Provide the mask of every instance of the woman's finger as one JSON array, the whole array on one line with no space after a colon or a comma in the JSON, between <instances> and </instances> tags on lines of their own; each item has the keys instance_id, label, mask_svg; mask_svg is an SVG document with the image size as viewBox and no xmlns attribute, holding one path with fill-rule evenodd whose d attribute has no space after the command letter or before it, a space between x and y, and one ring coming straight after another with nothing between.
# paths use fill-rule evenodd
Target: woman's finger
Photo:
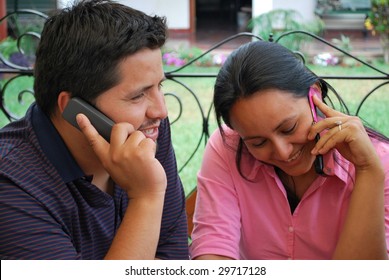
<instances>
[{"instance_id":1,"label":"woman's finger","mask_svg":"<svg viewBox=\"0 0 389 280\"><path fill-rule=\"evenodd\" d=\"M313 140L316 136L317 134L321 134L321 135L325 134L322 132L326 131L327 134L327 131L332 129L335 128L334 132L335 131L341 131L344 127L344 125L347 121L347 117L328 117L322 120L321 120L317 123L313 124L308 134L308 138L309 140Z\"/></svg>"},{"instance_id":2,"label":"woman's finger","mask_svg":"<svg viewBox=\"0 0 389 280\"><path fill-rule=\"evenodd\" d=\"M325 104L320 98L315 95L314 94L313 99L314 103L321 112L327 117L346 116L348 115L346 115L338 111L337 111L330 107Z\"/></svg>"},{"instance_id":3,"label":"woman's finger","mask_svg":"<svg viewBox=\"0 0 389 280\"><path fill-rule=\"evenodd\" d=\"M343 121L337 120L327 126L326 133L322 134L320 139L316 144L313 150L312 151L313 154L325 154L331 149L344 142L347 131L347 125L344 125Z\"/></svg>"}]
</instances>

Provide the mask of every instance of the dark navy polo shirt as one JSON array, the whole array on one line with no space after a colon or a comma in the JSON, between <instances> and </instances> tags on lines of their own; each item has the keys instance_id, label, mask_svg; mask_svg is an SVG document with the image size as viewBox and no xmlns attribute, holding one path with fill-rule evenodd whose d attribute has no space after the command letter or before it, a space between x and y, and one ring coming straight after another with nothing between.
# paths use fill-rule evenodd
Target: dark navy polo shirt
<instances>
[{"instance_id":1,"label":"dark navy polo shirt","mask_svg":"<svg viewBox=\"0 0 389 280\"><path fill-rule=\"evenodd\" d=\"M75 161L51 122L34 103L29 109L25 117L6 126L0 130L0 259L102 259L107 252L118 228L129 202L126 194L119 186L115 186L113 196L103 192L91 183L91 178L86 176ZM177 170L174 152L171 144L170 129L168 118L161 123L156 158L160 161L166 172L168 183L165 199L160 237L156 257L163 259L188 259L188 251L187 226L185 210L185 196Z\"/></svg>"}]
</instances>

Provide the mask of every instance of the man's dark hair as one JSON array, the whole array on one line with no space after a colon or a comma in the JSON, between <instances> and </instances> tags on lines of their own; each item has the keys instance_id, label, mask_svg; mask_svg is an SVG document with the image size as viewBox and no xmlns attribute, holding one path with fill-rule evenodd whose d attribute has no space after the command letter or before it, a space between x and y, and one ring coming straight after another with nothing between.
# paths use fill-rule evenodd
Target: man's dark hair
<instances>
[{"instance_id":1,"label":"man's dark hair","mask_svg":"<svg viewBox=\"0 0 389 280\"><path fill-rule=\"evenodd\" d=\"M113 1L103 0L84 0L58 12L47 20L42 31L40 43L37 50L34 76L35 76L34 90L37 103L48 116L54 112L58 96L61 91L68 91L74 96L78 96L91 102L100 94L116 85L119 80L118 64L126 57L144 48L154 49L162 47L166 40L167 34L166 17L149 16L144 13Z\"/></svg>"}]
</instances>

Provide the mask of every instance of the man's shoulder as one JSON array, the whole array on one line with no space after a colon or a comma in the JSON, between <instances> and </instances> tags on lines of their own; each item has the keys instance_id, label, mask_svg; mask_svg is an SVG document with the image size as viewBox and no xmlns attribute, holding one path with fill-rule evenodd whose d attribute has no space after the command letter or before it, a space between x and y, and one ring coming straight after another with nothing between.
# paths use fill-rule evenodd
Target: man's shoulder
<instances>
[{"instance_id":1,"label":"man's shoulder","mask_svg":"<svg viewBox=\"0 0 389 280\"><path fill-rule=\"evenodd\" d=\"M165 135L166 133L170 134L170 122L169 118L166 118L162 120L161 121L159 128L160 134Z\"/></svg>"},{"instance_id":2,"label":"man's shoulder","mask_svg":"<svg viewBox=\"0 0 389 280\"><path fill-rule=\"evenodd\" d=\"M0 175L5 176L11 176L11 174L20 174L21 170L25 170L22 172L31 172L42 167L42 153L38 148L37 139L29 122L23 119L10 123L0 130ZM37 167L37 169L33 167Z\"/></svg>"},{"instance_id":3,"label":"man's shoulder","mask_svg":"<svg viewBox=\"0 0 389 280\"><path fill-rule=\"evenodd\" d=\"M31 134L32 130L27 121L23 119L13 122L12 122L0 129L0 160L6 157L10 154L14 152L18 152L20 147L25 144L30 145Z\"/></svg>"},{"instance_id":4,"label":"man's shoulder","mask_svg":"<svg viewBox=\"0 0 389 280\"><path fill-rule=\"evenodd\" d=\"M168 118L162 119L159 128L159 134L157 140L157 158L161 155L158 151L163 152L162 154L165 154L165 152L170 150L171 142L171 138L170 123Z\"/></svg>"}]
</instances>

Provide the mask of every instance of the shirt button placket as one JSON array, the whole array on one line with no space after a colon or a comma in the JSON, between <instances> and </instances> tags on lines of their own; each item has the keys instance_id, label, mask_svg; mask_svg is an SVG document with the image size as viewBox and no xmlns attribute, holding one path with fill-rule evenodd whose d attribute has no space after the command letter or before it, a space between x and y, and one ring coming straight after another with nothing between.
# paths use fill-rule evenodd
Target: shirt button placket
<instances>
[{"instance_id":1,"label":"shirt button placket","mask_svg":"<svg viewBox=\"0 0 389 280\"><path fill-rule=\"evenodd\" d=\"M288 252L289 256L288 259L291 260L293 259L294 243L294 228L291 224L288 228L288 233L289 231L288 238Z\"/></svg>"}]
</instances>

